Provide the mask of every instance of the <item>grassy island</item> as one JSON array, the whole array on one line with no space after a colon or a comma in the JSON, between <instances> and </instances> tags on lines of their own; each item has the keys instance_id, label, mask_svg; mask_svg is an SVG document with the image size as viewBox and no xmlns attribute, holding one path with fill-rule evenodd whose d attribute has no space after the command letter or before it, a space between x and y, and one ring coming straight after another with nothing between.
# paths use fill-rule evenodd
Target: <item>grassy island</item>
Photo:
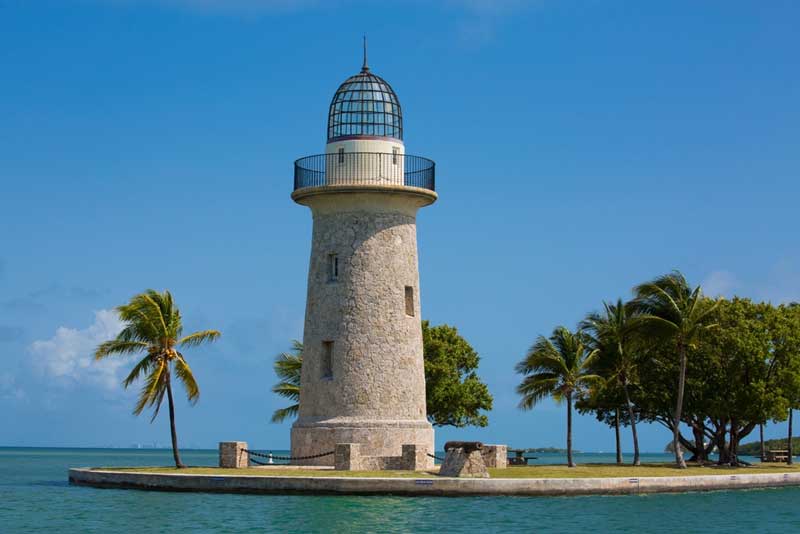
<instances>
[{"instance_id":1,"label":"grassy island","mask_svg":"<svg viewBox=\"0 0 800 534\"><path fill-rule=\"evenodd\" d=\"M541 465L509 468L505 469L488 469L492 478L595 478L642 477L695 476L800 472L800 467L766 463L745 467L702 466L690 463L686 469L679 469L672 463L647 463L639 466L604 464L585 464L570 468L565 465ZM239 469L229 469L210 467L190 467L179 469L172 467L100 467L95 470L102 470L158 474L226 475L313 477L377 477L400 478L433 478L437 476L436 470L422 472L398 471L337 471L332 469L314 470L284 467L278 469L258 467Z\"/></svg>"}]
</instances>

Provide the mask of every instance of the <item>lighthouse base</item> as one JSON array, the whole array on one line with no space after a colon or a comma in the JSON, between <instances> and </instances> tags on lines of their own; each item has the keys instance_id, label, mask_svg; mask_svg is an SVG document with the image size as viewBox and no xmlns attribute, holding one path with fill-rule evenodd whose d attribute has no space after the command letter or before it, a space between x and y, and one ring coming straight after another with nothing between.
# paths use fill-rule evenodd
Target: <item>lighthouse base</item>
<instances>
[{"instance_id":1,"label":"lighthouse base","mask_svg":"<svg viewBox=\"0 0 800 534\"><path fill-rule=\"evenodd\" d=\"M293 426L291 432L291 457L296 458L306 457L334 451L336 444L347 443L358 443L362 456L401 456L403 445L415 445L420 449L424 448L430 454L434 454L434 432L430 423L425 420L418 421L410 420L381 420L337 418L322 420L298 420ZM305 460L293 460L291 464L302 465L334 465L333 454ZM427 456L428 462L426 469L434 466L433 458Z\"/></svg>"}]
</instances>

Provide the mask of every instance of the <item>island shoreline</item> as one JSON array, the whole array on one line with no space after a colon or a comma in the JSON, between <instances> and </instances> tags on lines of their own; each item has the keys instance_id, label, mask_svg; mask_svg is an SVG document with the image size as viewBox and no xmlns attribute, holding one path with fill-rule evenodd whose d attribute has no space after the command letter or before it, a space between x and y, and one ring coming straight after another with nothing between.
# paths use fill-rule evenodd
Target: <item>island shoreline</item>
<instances>
[{"instance_id":1,"label":"island shoreline","mask_svg":"<svg viewBox=\"0 0 800 534\"><path fill-rule=\"evenodd\" d=\"M69 484L104 488L180 492L262 494L402 495L411 496L550 496L627 495L777 488L800 485L800 473L783 473L646 477L574 478L500 478L480 479L458 478L414 478L279 476L271 475L226 475L131 472L85 468L71 468L69 472Z\"/></svg>"}]
</instances>

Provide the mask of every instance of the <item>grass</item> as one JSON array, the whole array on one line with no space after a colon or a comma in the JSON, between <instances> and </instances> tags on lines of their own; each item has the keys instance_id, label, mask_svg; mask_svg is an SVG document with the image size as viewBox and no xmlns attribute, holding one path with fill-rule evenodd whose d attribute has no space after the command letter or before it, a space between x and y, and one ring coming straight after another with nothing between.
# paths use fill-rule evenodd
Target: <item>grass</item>
<instances>
[{"instance_id":1,"label":"grass","mask_svg":"<svg viewBox=\"0 0 800 534\"><path fill-rule=\"evenodd\" d=\"M799 467L782 464L760 464L747 467L736 467L702 466L695 464L691 464L684 470L679 469L670 463L645 463L640 466L605 464L581 464L574 468L570 468L564 465L545 465L521 467L516 467L505 469L488 469L492 478L575 478L654 477L715 475L779 473L796 471L800 472Z\"/></svg>"},{"instance_id":2,"label":"grass","mask_svg":"<svg viewBox=\"0 0 800 534\"><path fill-rule=\"evenodd\" d=\"M291 469L284 468L273 470L266 468L244 468L240 469L207 467L188 467L180 470L174 467L100 467L93 470L106 470L143 473L168 474L190 474L213 475L219 476L224 475L273 476L288 477L379 477L402 478L431 478L436 476L436 472L386 471L345 471L325 470Z\"/></svg>"},{"instance_id":3,"label":"grass","mask_svg":"<svg viewBox=\"0 0 800 534\"><path fill-rule=\"evenodd\" d=\"M638 467L627 465L619 466L611 464L583 464L571 469L563 465L541 465L500 469L488 469L492 478L589 478L691 476L709 475L758 474L792 472L800 472L800 467L783 464L761 464L739 468L691 465L685 470L676 469L673 464L649 463ZM305 477L377 477L400 478L434 478L437 472L381 471L348 471L287 469L273 470L261 468L228 469L209 467L192 467L181 469L170 467L107 467L94 469L144 473L173 474L236 475Z\"/></svg>"}]
</instances>

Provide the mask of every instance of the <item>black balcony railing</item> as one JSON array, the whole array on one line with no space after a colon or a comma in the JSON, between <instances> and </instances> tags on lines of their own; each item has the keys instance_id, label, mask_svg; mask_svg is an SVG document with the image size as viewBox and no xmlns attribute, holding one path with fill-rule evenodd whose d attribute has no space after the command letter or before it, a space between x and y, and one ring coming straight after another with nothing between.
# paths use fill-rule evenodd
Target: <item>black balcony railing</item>
<instances>
[{"instance_id":1,"label":"black balcony railing","mask_svg":"<svg viewBox=\"0 0 800 534\"><path fill-rule=\"evenodd\" d=\"M426 189L435 191L435 164L432 160L422 157L403 154L359 152L312 155L295 160L294 171L294 190L311 187L346 185L401 185Z\"/></svg>"}]
</instances>

